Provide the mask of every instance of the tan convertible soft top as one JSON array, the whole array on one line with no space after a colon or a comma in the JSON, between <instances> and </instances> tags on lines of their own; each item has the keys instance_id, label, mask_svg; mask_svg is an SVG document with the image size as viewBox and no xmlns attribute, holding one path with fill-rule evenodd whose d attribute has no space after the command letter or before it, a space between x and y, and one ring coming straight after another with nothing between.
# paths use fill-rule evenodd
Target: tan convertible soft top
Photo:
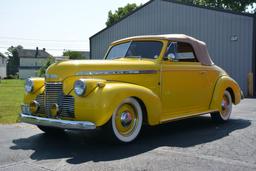
<instances>
[{"instance_id":1,"label":"tan convertible soft top","mask_svg":"<svg viewBox=\"0 0 256 171\"><path fill-rule=\"evenodd\" d=\"M192 37L188 36L184 34L167 34L163 35L151 35L139 36L131 37L119 40L112 43L113 44L115 44L122 41L127 41L137 39L161 39L174 41L187 43L191 44L200 63L204 65L212 65L214 64L208 52L208 51L207 47L205 43Z\"/></svg>"}]
</instances>

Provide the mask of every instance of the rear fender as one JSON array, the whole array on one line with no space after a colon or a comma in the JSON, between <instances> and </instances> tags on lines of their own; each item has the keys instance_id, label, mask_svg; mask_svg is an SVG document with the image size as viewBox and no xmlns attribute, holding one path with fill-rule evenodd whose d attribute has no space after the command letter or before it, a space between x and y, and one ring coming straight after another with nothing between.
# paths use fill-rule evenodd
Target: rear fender
<instances>
[{"instance_id":1,"label":"rear fender","mask_svg":"<svg viewBox=\"0 0 256 171\"><path fill-rule=\"evenodd\" d=\"M239 86L237 82L228 76L223 76L219 78L216 84L212 98L211 105L210 103L210 108L211 110L215 110L220 111L221 109L221 104L220 106L225 90L232 90L232 100L235 105L240 103L241 97L241 91Z\"/></svg>"}]
</instances>

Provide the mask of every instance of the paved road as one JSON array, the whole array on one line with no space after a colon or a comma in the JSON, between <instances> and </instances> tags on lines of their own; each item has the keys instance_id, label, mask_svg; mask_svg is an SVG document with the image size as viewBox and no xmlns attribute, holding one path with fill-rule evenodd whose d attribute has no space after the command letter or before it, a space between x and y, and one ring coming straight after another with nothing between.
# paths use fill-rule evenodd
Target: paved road
<instances>
[{"instance_id":1,"label":"paved road","mask_svg":"<svg viewBox=\"0 0 256 171\"><path fill-rule=\"evenodd\" d=\"M32 171L39 170L39 171L50 170L125 170L129 171L134 170L194 170L252 170L256 171L256 99L246 99L240 105L235 107L232 118L227 124L214 124L208 116L194 118L175 122L152 128L145 127L142 133L136 142L128 145L116 145L108 143L101 138L99 131L82 133L74 132L69 132L64 135L53 137L45 135L35 127L27 124L4 125L0 126L0 171L5 170L17 170Z\"/></svg>"}]
</instances>

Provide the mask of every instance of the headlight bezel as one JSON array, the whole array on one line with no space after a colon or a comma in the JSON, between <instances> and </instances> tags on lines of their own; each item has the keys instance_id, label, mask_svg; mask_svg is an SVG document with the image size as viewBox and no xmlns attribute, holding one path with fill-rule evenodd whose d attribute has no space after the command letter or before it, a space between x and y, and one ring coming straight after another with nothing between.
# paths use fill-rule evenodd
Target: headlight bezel
<instances>
[{"instance_id":1,"label":"headlight bezel","mask_svg":"<svg viewBox=\"0 0 256 171\"><path fill-rule=\"evenodd\" d=\"M32 93L34 89L34 83L32 79L28 78L27 80L26 78L25 87L25 91L28 93Z\"/></svg>"},{"instance_id":2,"label":"headlight bezel","mask_svg":"<svg viewBox=\"0 0 256 171\"><path fill-rule=\"evenodd\" d=\"M82 79L78 79L80 80L76 80L74 84L74 91L77 96L83 96L85 94L87 87L86 81Z\"/></svg>"}]
</instances>

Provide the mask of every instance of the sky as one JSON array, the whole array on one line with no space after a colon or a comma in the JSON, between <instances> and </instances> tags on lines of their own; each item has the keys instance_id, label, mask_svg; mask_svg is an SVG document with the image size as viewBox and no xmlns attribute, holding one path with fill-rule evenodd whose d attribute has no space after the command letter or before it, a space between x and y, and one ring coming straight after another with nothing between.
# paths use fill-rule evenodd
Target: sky
<instances>
[{"instance_id":1,"label":"sky","mask_svg":"<svg viewBox=\"0 0 256 171\"><path fill-rule=\"evenodd\" d=\"M90 0L0 0L0 52L4 53L8 47L20 45L27 49L44 48L51 54L57 56L62 55L63 50L78 50L89 51L89 37L90 37L99 31L105 28L105 22L106 22L109 10L115 11L119 7L124 6L128 3L132 3L143 4L149 1L147 0Z\"/></svg>"},{"instance_id":2,"label":"sky","mask_svg":"<svg viewBox=\"0 0 256 171\"><path fill-rule=\"evenodd\" d=\"M119 7L125 6L128 3L144 4L150 0L71 0L0 0L0 52L4 53L8 47L20 45L27 49L44 48L51 54L55 56L61 56L64 50L74 50L89 51L89 37L90 37L99 31L105 28L105 22L106 22L109 10L115 11Z\"/></svg>"}]
</instances>

